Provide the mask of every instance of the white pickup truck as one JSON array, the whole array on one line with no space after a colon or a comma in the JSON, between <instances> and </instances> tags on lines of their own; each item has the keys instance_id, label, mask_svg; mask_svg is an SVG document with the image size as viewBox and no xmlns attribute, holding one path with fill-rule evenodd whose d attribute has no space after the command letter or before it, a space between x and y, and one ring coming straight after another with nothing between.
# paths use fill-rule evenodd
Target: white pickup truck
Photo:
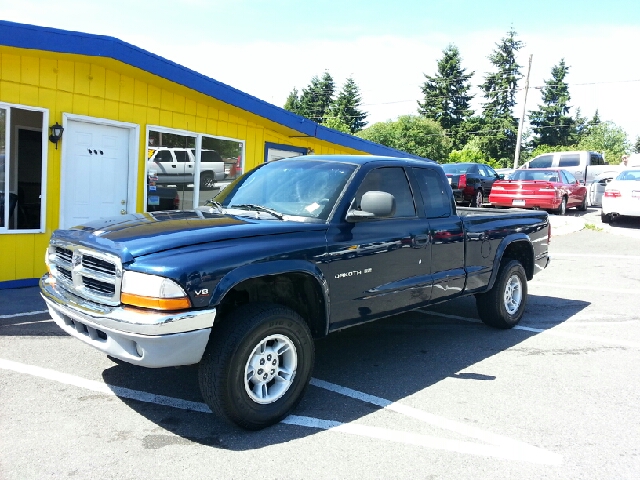
<instances>
[{"instance_id":1,"label":"white pickup truck","mask_svg":"<svg viewBox=\"0 0 640 480\"><path fill-rule=\"evenodd\" d=\"M151 149L148 161L148 174L154 173L157 178L156 183L164 185L184 185L193 184L196 167L195 148L178 148L161 147ZM222 158L218 152L214 150L203 149L201 153L200 172L200 188L209 190L214 188L215 183L225 178L225 165Z\"/></svg>"}]
</instances>

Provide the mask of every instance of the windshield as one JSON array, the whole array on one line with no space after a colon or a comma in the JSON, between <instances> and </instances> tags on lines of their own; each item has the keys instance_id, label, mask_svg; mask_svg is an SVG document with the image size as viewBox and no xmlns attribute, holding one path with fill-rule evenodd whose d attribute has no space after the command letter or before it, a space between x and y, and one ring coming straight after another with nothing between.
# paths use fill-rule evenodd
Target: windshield
<instances>
[{"instance_id":1,"label":"windshield","mask_svg":"<svg viewBox=\"0 0 640 480\"><path fill-rule=\"evenodd\" d=\"M441 166L445 173L454 174L464 174L471 170L474 165L466 164L448 163L450 164L442 164Z\"/></svg>"},{"instance_id":2,"label":"windshield","mask_svg":"<svg viewBox=\"0 0 640 480\"><path fill-rule=\"evenodd\" d=\"M356 165L330 161L312 160L281 160L269 163L249 172L230 185L213 199L224 208L248 208L263 207L284 215L326 220L350 177L356 169Z\"/></svg>"}]
</instances>

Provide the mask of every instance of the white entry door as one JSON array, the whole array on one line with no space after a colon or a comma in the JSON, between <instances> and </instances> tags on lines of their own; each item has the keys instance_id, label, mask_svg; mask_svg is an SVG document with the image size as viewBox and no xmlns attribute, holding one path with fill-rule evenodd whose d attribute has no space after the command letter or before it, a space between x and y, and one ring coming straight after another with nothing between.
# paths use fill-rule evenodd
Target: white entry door
<instances>
[{"instance_id":1,"label":"white entry door","mask_svg":"<svg viewBox=\"0 0 640 480\"><path fill-rule=\"evenodd\" d=\"M63 163L60 228L67 228L101 218L116 216L128 213L129 169L129 143L130 129L81 121L68 120L64 135L65 149Z\"/></svg>"}]
</instances>

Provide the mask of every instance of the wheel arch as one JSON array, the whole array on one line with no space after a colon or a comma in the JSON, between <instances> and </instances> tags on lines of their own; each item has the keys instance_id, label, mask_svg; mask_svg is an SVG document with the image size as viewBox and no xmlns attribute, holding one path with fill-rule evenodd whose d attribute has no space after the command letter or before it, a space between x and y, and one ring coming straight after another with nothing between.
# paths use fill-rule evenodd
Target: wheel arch
<instances>
[{"instance_id":1,"label":"wheel arch","mask_svg":"<svg viewBox=\"0 0 640 480\"><path fill-rule=\"evenodd\" d=\"M534 264L535 260L534 253L534 249L530 239L524 234L514 234L505 237L496 250L496 255L494 259L492 272L487 290L492 288L496 280L499 268L504 258L508 258L517 260L522 264L526 274L527 280L532 280L534 273Z\"/></svg>"},{"instance_id":2,"label":"wheel arch","mask_svg":"<svg viewBox=\"0 0 640 480\"><path fill-rule=\"evenodd\" d=\"M315 339L327 335L329 322L329 294L327 284L322 274L313 264L303 261L276 261L272 262L244 266L230 272L222 278L212 295L210 304L218 309L218 318L229 320L229 313L241 305L258 302L279 304L288 307L300 315L307 323Z\"/></svg>"}]
</instances>

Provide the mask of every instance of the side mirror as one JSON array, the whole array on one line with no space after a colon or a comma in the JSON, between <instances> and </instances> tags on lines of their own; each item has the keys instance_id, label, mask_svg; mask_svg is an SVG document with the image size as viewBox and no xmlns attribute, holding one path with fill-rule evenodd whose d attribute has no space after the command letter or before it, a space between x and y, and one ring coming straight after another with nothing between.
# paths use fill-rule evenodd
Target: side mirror
<instances>
[{"instance_id":1,"label":"side mirror","mask_svg":"<svg viewBox=\"0 0 640 480\"><path fill-rule=\"evenodd\" d=\"M504 180L505 176L504 174L499 174L497 175L498 179L503 180Z\"/></svg>"},{"instance_id":2,"label":"side mirror","mask_svg":"<svg viewBox=\"0 0 640 480\"><path fill-rule=\"evenodd\" d=\"M395 214L396 208L396 204L395 197L387 192L377 191L369 191L363 194L360 204L360 210L349 209L346 219L353 222L363 220L370 219L391 217Z\"/></svg>"}]
</instances>

